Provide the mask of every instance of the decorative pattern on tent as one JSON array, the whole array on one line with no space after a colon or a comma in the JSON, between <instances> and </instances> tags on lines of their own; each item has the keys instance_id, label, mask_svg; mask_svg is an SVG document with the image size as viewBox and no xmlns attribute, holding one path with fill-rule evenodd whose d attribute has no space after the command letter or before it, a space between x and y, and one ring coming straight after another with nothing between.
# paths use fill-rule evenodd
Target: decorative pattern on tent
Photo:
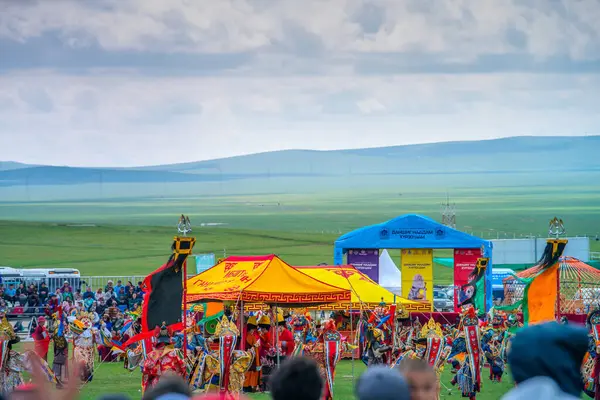
<instances>
[{"instance_id":1,"label":"decorative pattern on tent","mask_svg":"<svg viewBox=\"0 0 600 400\"><path fill-rule=\"evenodd\" d=\"M289 304L323 304L335 302L348 302L352 299L349 290L333 286L313 278L293 268L275 255L249 257L230 257L187 281L187 294L186 298L188 302L207 301L242 301L246 303Z\"/></svg>"},{"instance_id":2,"label":"decorative pattern on tent","mask_svg":"<svg viewBox=\"0 0 600 400\"><path fill-rule=\"evenodd\" d=\"M589 310L600 307L600 271L589 265L573 257L561 257L559 260L558 277L559 281L557 282L559 295L558 301L559 311L560 314L587 314ZM514 277L508 277L503 280L505 297L504 301L504 305L512 305L523 299L525 284ZM516 274L518 278L529 278L536 275L540 270L540 266L535 266Z\"/></svg>"},{"instance_id":3,"label":"decorative pattern on tent","mask_svg":"<svg viewBox=\"0 0 600 400\"><path fill-rule=\"evenodd\" d=\"M408 311L415 311L421 309L422 303L412 301L396 296L376 283L364 274L350 265L344 265L340 266L303 266L295 268L318 280L340 287L347 289L351 291L351 302L332 304L318 307L324 309L360 309L361 305L371 308L377 307L382 300L389 305L394 303L401 304Z\"/></svg>"}]
</instances>

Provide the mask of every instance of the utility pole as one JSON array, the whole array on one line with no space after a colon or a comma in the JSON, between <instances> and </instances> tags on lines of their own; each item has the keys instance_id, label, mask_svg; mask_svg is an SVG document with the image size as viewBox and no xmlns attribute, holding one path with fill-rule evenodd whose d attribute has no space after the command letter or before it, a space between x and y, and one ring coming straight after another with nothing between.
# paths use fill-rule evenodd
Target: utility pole
<instances>
[{"instance_id":1,"label":"utility pole","mask_svg":"<svg viewBox=\"0 0 600 400\"><path fill-rule=\"evenodd\" d=\"M447 192L446 204L442 204L442 224L451 228L456 229L456 207L454 203L450 204L449 195Z\"/></svg>"}]
</instances>

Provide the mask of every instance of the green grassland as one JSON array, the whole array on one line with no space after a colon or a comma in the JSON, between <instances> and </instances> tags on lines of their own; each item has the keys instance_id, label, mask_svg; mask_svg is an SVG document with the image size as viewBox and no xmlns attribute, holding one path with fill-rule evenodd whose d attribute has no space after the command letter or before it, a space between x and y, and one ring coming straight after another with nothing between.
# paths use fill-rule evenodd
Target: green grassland
<instances>
[{"instance_id":1,"label":"green grassland","mask_svg":"<svg viewBox=\"0 0 600 400\"><path fill-rule=\"evenodd\" d=\"M441 202L445 201L446 189L437 187L391 188L383 190L322 192L302 194L209 195L115 199L23 202L0 202L0 265L31 267L76 267L85 275L127 276L146 274L163 264L168 257L178 215L185 213L191 217L197 242L195 251L232 255L277 254L292 265L307 265L332 261L332 243L341 234L361 226L382 222L404 213L417 213L440 219ZM459 188L451 190L451 201L456 203L458 228L485 238L510 238L533 234L544 237L547 233L548 220L556 215L564 219L569 235L597 235L600 231L600 186L570 185L470 188ZM91 399L108 392L125 392L134 398L140 398L140 372L125 372L121 363L101 364L93 381L83 389L83 399ZM348 400L353 398L352 369L356 378L363 369L362 363L344 361L339 366L336 381L336 399ZM507 376L505 382L496 385L486 379L480 398L486 400L498 399L513 386ZM452 269L436 264L433 277L436 283L452 283ZM460 398L460 394L454 389L451 395L443 391L442 398ZM592 241L592 251L600 251L600 242ZM451 378L449 372L444 372L443 381L447 385ZM208 223L222 223L224 226L200 226ZM258 399L266 399L266 395L254 395ZM399 252L393 252L391 257L399 257Z\"/></svg>"},{"instance_id":2,"label":"green grassland","mask_svg":"<svg viewBox=\"0 0 600 400\"><path fill-rule=\"evenodd\" d=\"M19 203L0 203L0 265L31 267L76 267L85 275L143 275L162 265L169 253L169 248L178 214L184 213L190 216L197 239L196 252L213 252L218 255L254 255L275 253L294 266L332 262L332 244L339 235L361 226L382 222L404 213L420 213L439 220L444 194L432 189L428 191L375 192L360 196L336 193L326 194L203 197L193 198L161 198L102 201ZM533 234L544 237L547 233L547 221L556 215L564 219L569 235L597 235L600 230L600 187L572 187L568 190L550 187L533 188L465 189L453 191L452 201L456 202L458 228L485 238L510 238ZM452 271L447 267L435 266L435 283L451 283ZM224 226L199 226L204 223L222 223ZM591 241L597 252L600 242ZM392 251L392 257L400 257Z\"/></svg>"}]
</instances>

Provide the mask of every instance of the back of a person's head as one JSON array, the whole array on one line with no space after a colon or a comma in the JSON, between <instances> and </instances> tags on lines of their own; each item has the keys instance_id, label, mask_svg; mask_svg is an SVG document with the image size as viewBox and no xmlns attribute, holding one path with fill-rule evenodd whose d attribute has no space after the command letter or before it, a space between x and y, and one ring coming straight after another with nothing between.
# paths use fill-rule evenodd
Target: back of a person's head
<instances>
[{"instance_id":1,"label":"back of a person's head","mask_svg":"<svg viewBox=\"0 0 600 400\"><path fill-rule=\"evenodd\" d=\"M433 367L426 361L422 359L418 359L404 358L397 368L406 380L409 386L412 399L434 399L438 398L439 390L439 386L436 373Z\"/></svg>"},{"instance_id":2,"label":"back of a person's head","mask_svg":"<svg viewBox=\"0 0 600 400\"><path fill-rule=\"evenodd\" d=\"M376 366L368 368L366 372L361 375L357 382L355 391L358 400L410 400L410 388L405 378L396 370L381 366Z\"/></svg>"},{"instance_id":3,"label":"back of a person's head","mask_svg":"<svg viewBox=\"0 0 600 400\"><path fill-rule=\"evenodd\" d=\"M188 384L179 376L172 374L168 374L161 378L156 385L149 389L143 396L142 400L178 400L189 399L191 396L191 392Z\"/></svg>"},{"instance_id":4,"label":"back of a person's head","mask_svg":"<svg viewBox=\"0 0 600 400\"><path fill-rule=\"evenodd\" d=\"M583 384L580 368L588 347L588 337L586 328L570 325L563 325L552 322L527 327L523 329L513 338L511 347L508 357L508 361L515 383L519 384L533 378L540 377L547 377L557 384L561 391L572 396L579 397L581 393Z\"/></svg>"},{"instance_id":5,"label":"back of a person's head","mask_svg":"<svg viewBox=\"0 0 600 400\"><path fill-rule=\"evenodd\" d=\"M269 386L273 400L320 400L323 392L324 383L320 375L317 363L313 359L302 357L297 357L286 360L269 379Z\"/></svg>"}]
</instances>

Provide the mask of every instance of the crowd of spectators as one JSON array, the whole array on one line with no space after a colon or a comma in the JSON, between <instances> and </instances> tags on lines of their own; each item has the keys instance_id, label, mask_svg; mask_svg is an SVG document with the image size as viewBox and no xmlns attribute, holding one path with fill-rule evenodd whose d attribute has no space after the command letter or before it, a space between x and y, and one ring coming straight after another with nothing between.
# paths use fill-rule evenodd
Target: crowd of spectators
<instances>
[{"instance_id":1,"label":"crowd of spectators","mask_svg":"<svg viewBox=\"0 0 600 400\"><path fill-rule=\"evenodd\" d=\"M119 279L115 285L111 279L104 288L93 288L89 286L83 286L74 290L68 281L64 281L63 285L52 292L44 281L39 284L18 284L10 283L6 285L0 283L0 306L8 308L11 314L43 315L50 316L61 306L64 312L68 312L76 306L87 311L95 311L99 315L103 315L106 309L114 307L123 312L129 311L134 312L141 306L143 295L142 282L138 282L136 286L130 281L124 284Z\"/></svg>"}]
</instances>

